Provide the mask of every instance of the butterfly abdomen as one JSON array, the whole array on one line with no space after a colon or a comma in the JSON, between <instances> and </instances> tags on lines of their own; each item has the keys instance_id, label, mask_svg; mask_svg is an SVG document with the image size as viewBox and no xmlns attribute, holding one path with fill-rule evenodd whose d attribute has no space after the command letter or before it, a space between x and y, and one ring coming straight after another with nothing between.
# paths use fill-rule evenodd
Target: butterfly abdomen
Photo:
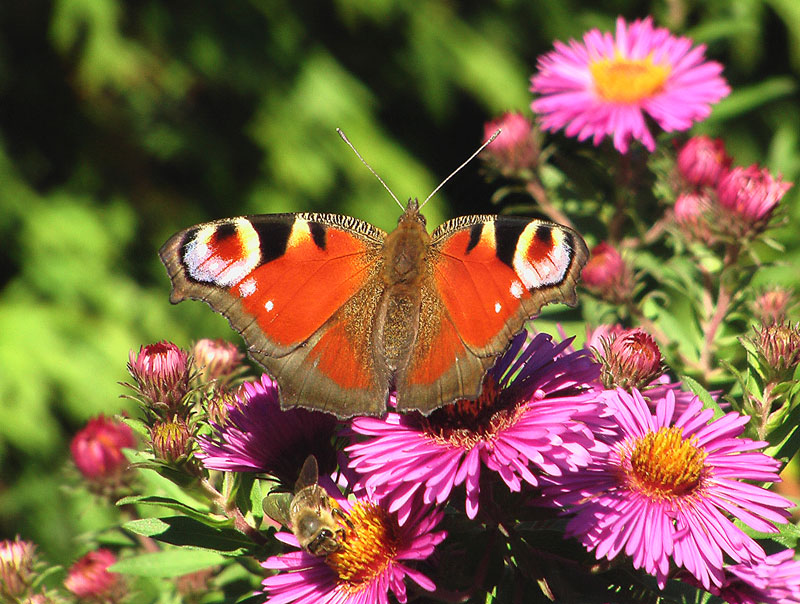
<instances>
[{"instance_id":1,"label":"butterfly abdomen","mask_svg":"<svg viewBox=\"0 0 800 604\"><path fill-rule=\"evenodd\" d=\"M430 248L430 237L426 230L424 221L418 213L407 210L396 229L386 237L382 253L383 259L381 277L384 287L374 325L375 350L380 360L379 365L384 364L391 380L396 372L407 366L418 332L421 303L421 283L426 274L425 260Z\"/></svg>"}]
</instances>

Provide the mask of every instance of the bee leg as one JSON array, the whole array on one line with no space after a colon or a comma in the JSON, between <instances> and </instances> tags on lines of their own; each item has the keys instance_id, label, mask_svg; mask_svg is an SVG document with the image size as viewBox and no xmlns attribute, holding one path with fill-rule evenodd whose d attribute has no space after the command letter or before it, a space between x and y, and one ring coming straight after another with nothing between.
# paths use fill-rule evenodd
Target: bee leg
<instances>
[{"instance_id":1,"label":"bee leg","mask_svg":"<svg viewBox=\"0 0 800 604\"><path fill-rule=\"evenodd\" d=\"M355 528L353 524L348 515L343 512L340 508L336 507L331 509L331 514L338 519L344 522L351 529Z\"/></svg>"}]
</instances>

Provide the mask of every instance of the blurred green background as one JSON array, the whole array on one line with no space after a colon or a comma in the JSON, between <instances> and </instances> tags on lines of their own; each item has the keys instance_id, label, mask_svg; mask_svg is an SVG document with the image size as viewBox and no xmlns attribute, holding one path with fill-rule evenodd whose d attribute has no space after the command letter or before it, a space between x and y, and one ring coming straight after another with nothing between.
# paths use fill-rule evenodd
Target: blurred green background
<instances>
[{"instance_id":1,"label":"blurred green background","mask_svg":"<svg viewBox=\"0 0 800 604\"><path fill-rule=\"evenodd\" d=\"M237 214L316 210L349 213L390 230L400 210L334 132L339 126L400 198L425 195L480 144L483 123L507 109L528 110L528 82L538 55L550 49L554 40L580 36L592 26L611 30L617 13L632 18L654 14L656 22L709 45L709 56L722 62L734 92L697 131L721 135L738 164L761 163L797 182L800 169L798 78L800 74L800 4L793 0L609 2L601 14L593 2L340 0L332 2L292 2L280 0L161 2L150 0L33 0L0 2L0 440L0 538L20 534L37 542L52 562L70 563L81 544L75 537L114 518L88 497L58 486L70 479L68 441L90 416L132 407L120 397L128 350L165 337L185 346L198 337L224 337L239 342L223 320L200 304L169 305L167 276L157 259L157 249L174 231L204 220ZM426 207L429 226L458 214L490 211L491 188L483 182L474 161ZM797 226L783 228L777 235L788 248L788 265L761 278L797 282ZM798 193L796 188L785 198L796 226Z\"/></svg>"}]
</instances>

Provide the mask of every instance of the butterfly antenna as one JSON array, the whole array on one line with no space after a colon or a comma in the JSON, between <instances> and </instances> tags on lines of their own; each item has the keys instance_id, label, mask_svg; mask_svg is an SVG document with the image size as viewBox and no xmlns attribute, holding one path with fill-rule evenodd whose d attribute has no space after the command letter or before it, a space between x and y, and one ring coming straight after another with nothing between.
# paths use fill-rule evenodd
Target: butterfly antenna
<instances>
[{"instance_id":1,"label":"butterfly antenna","mask_svg":"<svg viewBox=\"0 0 800 604\"><path fill-rule=\"evenodd\" d=\"M336 128L337 132L344 141L352 150L360 160L367 168L379 181L389 193L390 195L403 210L405 210L405 208L385 182L364 159L340 128Z\"/></svg>"},{"instance_id":2,"label":"butterfly antenna","mask_svg":"<svg viewBox=\"0 0 800 604\"><path fill-rule=\"evenodd\" d=\"M420 205L418 209L421 209L440 189L456 174L473 159L486 147L494 141L501 132L503 130L499 129L487 140L468 158L459 166L436 187Z\"/></svg>"}]
</instances>

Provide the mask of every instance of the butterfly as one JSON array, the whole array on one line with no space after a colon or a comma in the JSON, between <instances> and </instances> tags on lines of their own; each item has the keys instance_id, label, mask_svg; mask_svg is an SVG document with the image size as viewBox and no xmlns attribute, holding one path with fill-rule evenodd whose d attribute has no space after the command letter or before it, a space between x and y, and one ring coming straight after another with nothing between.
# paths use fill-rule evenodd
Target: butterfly
<instances>
[{"instance_id":1,"label":"butterfly","mask_svg":"<svg viewBox=\"0 0 800 604\"><path fill-rule=\"evenodd\" d=\"M332 413L343 419L357 415L384 415L391 392L396 393L396 410L427 413L456 400L478 398L484 375L527 321L549 302L576 303L576 282L589 254L585 243L574 230L558 224L524 217L485 215L462 216L444 223L429 234L417 199L410 199L391 234L353 217L324 213L290 213L227 218L187 228L173 235L158 252L172 282L171 303L188 299L202 300L226 317L247 343L249 355L277 380L283 409L298 406ZM400 203L383 180L369 166L339 128L338 133L402 208ZM500 134L499 130L427 197L422 206L459 170Z\"/></svg>"},{"instance_id":2,"label":"butterfly","mask_svg":"<svg viewBox=\"0 0 800 604\"><path fill-rule=\"evenodd\" d=\"M556 301L574 305L576 282L589 253L583 240L574 230L554 223L522 217L485 215L463 216L444 223L429 235L417 199L411 199L391 234L353 217L324 213L291 213L228 218L191 227L172 236L159 251L172 283L171 303L189 298L202 300L224 315L246 341L250 356L267 370L278 383L283 408L298 406L329 412L343 418L359 415L383 415L390 392L396 392L397 410L428 413L457 399L478 397L484 375L526 321L544 305Z\"/></svg>"}]
</instances>

